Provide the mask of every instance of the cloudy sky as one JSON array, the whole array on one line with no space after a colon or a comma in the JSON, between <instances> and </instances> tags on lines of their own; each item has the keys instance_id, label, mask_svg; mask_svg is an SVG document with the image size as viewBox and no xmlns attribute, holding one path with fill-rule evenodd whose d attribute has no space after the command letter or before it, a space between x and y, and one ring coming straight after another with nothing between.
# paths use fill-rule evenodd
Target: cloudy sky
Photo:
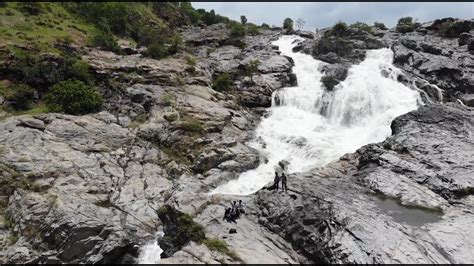
<instances>
[{"instance_id":1,"label":"cloudy sky","mask_svg":"<svg viewBox=\"0 0 474 266\"><path fill-rule=\"evenodd\" d=\"M383 22L389 27L395 26L398 18L408 16L416 18L421 22L429 21L437 18L450 17L455 17L469 19L474 17L474 3L465 2L449 3L434 2L430 3L424 2L381 3L355 2L337 3L323 2L301 2L297 3L291 2L191 2L195 8L202 8L208 10L214 9L217 13L239 21L241 15L246 15L248 21L259 25L264 22L270 25L281 26L284 18L289 17L293 19L302 18L306 21L305 29L313 31L316 27L321 28L330 26L340 20L349 23L360 21L371 24L375 21Z\"/></svg>"}]
</instances>

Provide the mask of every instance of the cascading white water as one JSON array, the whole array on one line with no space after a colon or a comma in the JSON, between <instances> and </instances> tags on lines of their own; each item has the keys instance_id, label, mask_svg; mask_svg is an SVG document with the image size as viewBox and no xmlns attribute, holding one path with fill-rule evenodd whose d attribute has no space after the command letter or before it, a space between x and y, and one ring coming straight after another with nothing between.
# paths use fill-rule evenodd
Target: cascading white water
<instances>
[{"instance_id":1,"label":"cascading white water","mask_svg":"<svg viewBox=\"0 0 474 266\"><path fill-rule=\"evenodd\" d=\"M161 254L163 251L160 247L157 240L154 241L149 243L141 247L140 252L138 259L138 264L158 264L161 258ZM163 234L164 233L160 232L156 235L162 238Z\"/></svg>"},{"instance_id":2,"label":"cascading white water","mask_svg":"<svg viewBox=\"0 0 474 266\"><path fill-rule=\"evenodd\" d=\"M283 55L291 56L295 63L293 69L298 81L298 86L285 88L275 93L269 116L264 118L256 130L256 140L248 144L258 150L267 158L268 162L260 165L255 169L242 173L239 178L221 186L210 192L210 194L221 194L247 195L257 191L273 179L274 167L280 160L284 159L290 162L288 170L290 173L306 171L328 163L347 153L352 152L364 145L382 141L391 134L390 123L395 117L416 109L422 104L419 93L397 82L397 77L401 72L392 64L393 52L387 48L368 51L366 58L361 64L352 66L349 70L347 78L335 87L333 92L327 92L319 80L323 74L319 70L324 63L314 59L309 55L292 51L294 41L302 38L295 36L282 36L279 40L275 41ZM275 104L275 94L279 95L280 105Z\"/></svg>"}]
</instances>

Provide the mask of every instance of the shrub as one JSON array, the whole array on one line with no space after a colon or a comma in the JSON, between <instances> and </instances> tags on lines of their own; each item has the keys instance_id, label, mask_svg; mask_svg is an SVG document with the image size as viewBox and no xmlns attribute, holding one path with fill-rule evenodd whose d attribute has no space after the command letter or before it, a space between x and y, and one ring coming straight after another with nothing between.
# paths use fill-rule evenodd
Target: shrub
<instances>
[{"instance_id":1,"label":"shrub","mask_svg":"<svg viewBox=\"0 0 474 266\"><path fill-rule=\"evenodd\" d=\"M34 98L35 94L35 90L29 86L25 84L18 84L20 85L15 85L6 90L5 97L5 99L10 102L13 107L18 110L24 110L29 108Z\"/></svg>"},{"instance_id":2,"label":"shrub","mask_svg":"<svg viewBox=\"0 0 474 266\"><path fill-rule=\"evenodd\" d=\"M384 23L378 22L374 22L374 27L378 28L382 30L386 30L388 29L385 25Z\"/></svg>"},{"instance_id":3,"label":"shrub","mask_svg":"<svg viewBox=\"0 0 474 266\"><path fill-rule=\"evenodd\" d=\"M396 27L397 32L403 33L412 32L413 32L415 28L415 24L413 22L413 18L411 17L404 17L399 19L397 24Z\"/></svg>"},{"instance_id":4,"label":"shrub","mask_svg":"<svg viewBox=\"0 0 474 266\"><path fill-rule=\"evenodd\" d=\"M339 21L333 26L330 32L332 35L341 37L345 35L347 32L348 28L347 24L341 21Z\"/></svg>"},{"instance_id":5,"label":"shrub","mask_svg":"<svg viewBox=\"0 0 474 266\"><path fill-rule=\"evenodd\" d=\"M177 34L172 36L171 36L168 41L169 41L169 46L167 50L168 54L171 55L172 55L178 52L179 51L179 47L181 46L183 42L181 36Z\"/></svg>"},{"instance_id":6,"label":"shrub","mask_svg":"<svg viewBox=\"0 0 474 266\"><path fill-rule=\"evenodd\" d=\"M232 82L229 74L227 73L223 73L219 75L213 80L213 89L217 91L222 92L228 91L230 90L232 86Z\"/></svg>"},{"instance_id":7,"label":"shrub","mask_svg":"<svg viewBox=\"0 0 474 266\"><path fill-rule=\"evenodd\" d=\"M110 33L103 31L99 31L92 37L91 42L92 45L99 48L103 50L110 51L117 53L120 53L120 48L114 36Z\"/></svg>"},{"instance_id":8,"label":"shrub","mask_svg":"<svg viewBox=\"0 0 474 266\"><path fill-rule=\"evenodd\" d=\"M89 67L90 67L87 63L81 60L74 59L73 58L69 68L68 69L66 74L67 78L71 78L83 81L87 83L92 84L94 78L89 71Z\"/></svg>"},{"instance_id":9,"label":"shrub","mask_svg":"<svg viewBox=\"0 0 474 266\"><path fill-rule=\"evenodd\" d=\"M202 132L204 128L202 123L200 120L193 118L184 121L178 125L178 127L186 131L193 132Z\"/></svg>"},{"instance_id":10,"label":"shrub","mask_svg":"<svg viewBox=\"0 0 474 266\"><path fill-rule=\"evenodd\" d=\"M18 6L20 10L20 11L24 12L29 15L38 15L41 13L42 7L41 3L37 2L20 2L19 4L18 2Z\"/></svg>"},{"instance_id":11,"label":"shrub","mask_svg":"<svg viewBox=\"0 0 474 266\"><path fill-rule=\"evenodd\" d=\"M101 109L103 102L101 95L91 87L80 81L72 79L60 82L52 87L45 98L46 104L49 110L53 112L62 112L75 115L80 115L98 111Z\"/></svg>"},{"instance_id":12,"label":"shrub","mask_svg":"<svg viewBox=\"0 0 474 266\"><path fill-rule=\"evenodd\" d=\"M264 23L263 24L262 22L261 27L265 29L270 29L270 26L268 24Z\"/></svg>"},{"instance_id":13,"label":"shrub","mask_svg":"<svg viewBox=\"0 0 474 266\"><path fill-rule=\"evenodd\" d=\"M244 25L247 23L247 19L246 16L242 15L240 16L241 24Z\"/></svg>"},{"instance_id":14,"label":"shrub","mask_svg":"<svg viewBox=\"0 0 474 266\"><path fill-rule=\"evenodd\" d=\"M206 239L202 242L212 251L216 251L227 255L233 259L235 261L242 261L242 260L234 251L230 250L226 242L222 240L215 238L211 238L213 239Z\"/></svg>"},{"instance_id":15,"label":"shrub","mask_svg":"<svg viewBox=\"0 0 474 266\"><path fill-rule=\"evenodd\" d=\"M247 28L246 31L248 35L250 35L254 36L260 34L259 29L260 28L256 25L251 23L248 23L246 27Z\"/></svg>"},{"instance_id":16,"label":"shrub","mask_svg":"<svg viewBox=\"0 0 474 266\"><path fill-rule=\"evenodd\" d=\"M372 34L374 33L372 27L367 24L363 22L357 22L352 24L351 23L350 27L362 31L369 32L367 33Z\"/></svg>"},{"instance_id":17,"label":"shrub","mask_svg":"<svg viewBox=\"0 0 474 266\"><path fill-rule=\"evenodd\" d=\"M161 59L166 57L167 55L168 57L168 51L166 47L160 42L155 42L153 43L147 47L146 55L152 58L157 59Z\"/></svg>"},{"instance_id":18,"label":"shrub","mask_svg":"<svg viewBox=\"0 0 474 266\"><path fill-rule=\"evenodd\" d=\"M293 31L293 20L290 18L285 18L284 22L283 23L283 28L287 30L288 31Z\"/></svg>"},{"instance_id":19,"label":"shrub","mask_svg":"<svg viewBox=\"0 0 474 266\"><path fill-rule=\"evenodd\" d=\"M256 59L252 60L245 66L244 74L247 76L251 76L250 77L258 71L258 66L260 65L260 61Z\"/></svg>"},{"instance_id":20,"label":"shrub","mask_svg":"<svg viewBox=\"0 0 474 266\"><path fill-rule=\"evenodd\" d=\"M165 235L163 239L172 243L175 247L180 248L187 244L190 240L200 244L206 239L204 227L201 225L193 221L192 217L188 214L180 212L175 210L169 205L164 205L157 210L157 213L161 221L167 221L171 225L165 225ZM169 229L166 227L170 227L174 230L172 234L166 233Z\"/></svg>"},{"instance_id":21,"label":"shrub","mask_svg":"<svg viewBox=\"0 0 474 266\"><path fill-rule=\"evenodd\" d=\"M230 36L233 38L243 38L245 35L245 28L242 24L238 23L235 23L231 25L230 30Z\"/></svg>"},{"instance_id":22,"label":"shrub","mask_svg":"<svg viewBox=\"0 0 474 266\"><path fill-rule=\"evenodd\" d=\"M188 65L193 67L196 66L196 58L192 56L186 56L185 59Z\"/></svg>"},{"instance_id":23,"label":"shrub","mask_svg":"<svg viewBox=\"0 0 474 266\"><path fill-rule=\"evenodd\" d=\"M323 76L321 79L321 81L326 88L330 91L334 90L332 89L340 82L337 79L332 76Z\"/></svg>"}]
</instances>

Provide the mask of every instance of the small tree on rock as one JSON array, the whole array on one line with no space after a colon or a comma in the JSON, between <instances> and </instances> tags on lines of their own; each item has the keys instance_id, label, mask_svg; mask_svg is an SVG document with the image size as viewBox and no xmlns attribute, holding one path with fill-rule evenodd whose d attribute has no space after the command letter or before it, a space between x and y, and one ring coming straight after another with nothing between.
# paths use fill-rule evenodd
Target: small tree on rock
<instances>
[{"instance_id":1,"label":"small tree on rock","mask_svg":"<svg viewBox=\"0 0 474 266\"><path fill-rule=\"evenodd\" d=\"M300 30L304 27L305 23L305 22L302 18L298 18L296 21L296 26L298 30Z\"/></svg>"},{"instance_id":2,"label":"small tree on rock","mask_svg":"<svg viewBox=\"0 0 474 266\"><path fill-rule=\"evenodd\" d=\"M241 14L240 19L242 24L245 25L247 23L247 19L246 16L242 15Z\"/></svg>"},{"instance_id":3,"label":"small tree on rock","mask_svg":"<svg viewBox=\"0 0 474 266\"><path fill-rule=\"evenodd\" d=\"M287 30L288 31L293 31L293 20L290 18L286 18L283 23L283 28Z\"/></svg>"}]
</instances>

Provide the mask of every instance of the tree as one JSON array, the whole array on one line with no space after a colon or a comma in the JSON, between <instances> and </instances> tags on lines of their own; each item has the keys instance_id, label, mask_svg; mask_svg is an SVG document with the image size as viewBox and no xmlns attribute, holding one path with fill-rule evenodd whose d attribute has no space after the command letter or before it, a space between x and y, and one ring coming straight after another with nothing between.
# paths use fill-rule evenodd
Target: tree
<instances>
[{"instance_id":1,"label":"tree","mask_svg":"<svg viewBox=\"0 0 474 266\"><path fill-rule=\"evenodd\" d=\"M60 82L53 86L48 94L46 95L45 100L48 109L53 112L62 112L75 115L80 115L98 111L101 109L103 102L102 96L94 89L81 81L72 79Z\"/></svg>"},{"instance_id":2,"label":"tree","mask_svg":"<svg viewBox=\"0 0 474 266\"><path fill-rule=\"evenodd\" d=\"M293 31L293 20L290 18L285 18L284 22L283 23L283 28L287 30L288 31Z\"/></svg>"},{"instance_id":3,"label":"tree","mask_svg":"<svg viewBox=\"0 0 474 266\"><path fill-rule=\"evenodd\" d=\"M415 30L415 25L412 17L404 17L399 19L397 24L396 27L397 32L403 33L412 32Z\"/></svg>"},{"instance_id":4,"label":"tree","mask_svg":"<svg viewBox=\"0 0 474 266\"><path fill-rule=\"evenodd\" d=\"M298 29L299 30L300 30L304 27L305 23L305 22L302 18L298 18L296 21L296 26Z\"/></svg>"},{"instance_id":5,"label":"tree","mask_svg":"<svg viewBox=\"0 0 474 266\"><path fill-rule=\"evenodd\" d=\"M24 110L29 108L31 103L32 102L35 95L35 90L29 86L24 84L20 84L12 87L9 92L5 95L5 99L10 102L13 107L18 110Z\"/></svg>"},{"instance_id":6,"label":"tree","mask_svg":"<svg viewBox=\"0 0 474 266\"><path fill-rule=\"evenodd\" d=\"M247 19L246 16L242 15L241 14L240 19L242 24L245 25L247 23Z\"/></svg>"}]
</instances>

